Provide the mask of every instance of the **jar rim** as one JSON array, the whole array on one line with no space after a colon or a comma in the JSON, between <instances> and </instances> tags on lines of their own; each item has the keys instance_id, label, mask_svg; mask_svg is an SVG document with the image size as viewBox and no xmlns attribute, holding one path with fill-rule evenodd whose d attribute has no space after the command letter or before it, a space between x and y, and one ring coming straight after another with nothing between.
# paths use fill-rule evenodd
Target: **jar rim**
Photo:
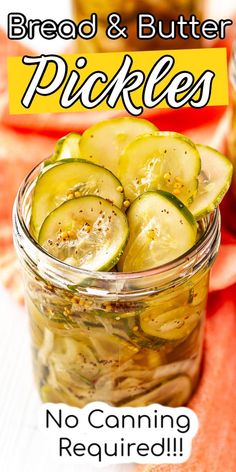
<instances>
[{"instance_id":1,"label":"jar rim","mask_svg":"<svg viewBox=\"0 0 236 472\"><path fill-rule=\"evenodd\" d=\"M150 280L158 276L170 275L176 272L184 272L193 274L196 271L209 260L210 262L215 256L218 250L220 235L220 213L218 208L213 211L205 220L206 226L205 230L195 245L182 255L172 261L150 269L134 272L112 272L92 271L71 266L49 254L37 243L30 233L26 221L23 210L24 200L28 198L34 187L39 172L42 168L42 162L33 168L22 182L16 197L13 209L13 230L14 242L18 253L22 258L22 251L29 264L35 265L35 269L40 268L40 273L43 268L48 274L48 278L53 277L54 283L56 278L64 278L60 282L59 286L69 287L68 282L79 280L87 280L108 281L115 284L124 281L128 281L133 284L137 281L146 279Z\"/></svg>"}]
</instances>

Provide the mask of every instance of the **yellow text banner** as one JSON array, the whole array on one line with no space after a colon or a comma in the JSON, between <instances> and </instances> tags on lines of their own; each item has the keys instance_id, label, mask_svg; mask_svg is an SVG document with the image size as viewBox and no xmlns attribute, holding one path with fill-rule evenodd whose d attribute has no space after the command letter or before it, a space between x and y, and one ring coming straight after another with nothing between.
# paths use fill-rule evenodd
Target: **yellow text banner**
<instances>
[{"instance_id":1,"label":"yellow text banner","mask_svg":"<svg viewBox=\"0 0 236 472\"><path fill-rule=\"evenodd\" d=\"M185 106L198 107L228 105L228 80L226 50L224 48L210 49L205 49L161 51L102 53L80 55L76 54L68 55L48 55L16 57L8 57L8 72L10 107L10 114L21 114L59 112L70 112L96 110L126 109L132 115L139 116L145 108L172 108L177 109Z\"/></svg>"}]
</instances>

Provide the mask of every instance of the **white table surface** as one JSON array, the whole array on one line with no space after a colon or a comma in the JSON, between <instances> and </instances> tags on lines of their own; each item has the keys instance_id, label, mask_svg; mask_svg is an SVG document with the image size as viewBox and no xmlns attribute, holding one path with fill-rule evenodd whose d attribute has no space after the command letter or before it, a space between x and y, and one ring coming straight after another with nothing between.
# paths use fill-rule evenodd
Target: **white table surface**
<instances>
[{"instance_id":1,"label":"white table surface","mask_svg":"<svg viewBox=\"0 0 236 472\"><path fill-rule=\"evenodd\" d=\"M27 315L23 307L17 305L6 290L0 287L0 306L1 326L2 330L0 344L0 472L94 472L99 470L103 472L132 472L135 468L129 465L111 466L101 469L95 469L90 466L61 466L53 462L45 452L37 426L37 414L40 403L34 383L32 373L30 343Z\"/></svg>"}]
</instances>

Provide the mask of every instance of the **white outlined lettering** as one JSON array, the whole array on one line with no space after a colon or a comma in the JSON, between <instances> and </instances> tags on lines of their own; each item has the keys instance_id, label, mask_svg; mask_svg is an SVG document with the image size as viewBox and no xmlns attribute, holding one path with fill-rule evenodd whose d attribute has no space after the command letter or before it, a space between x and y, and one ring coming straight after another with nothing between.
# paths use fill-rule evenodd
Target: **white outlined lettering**
<instances>
[{"instance_id":1,"label":"white outlined lettering","mask_svg":"<svg viewBox=\"0 0 236 472\"><path fill-rule=\"evenodd\" d=\"M87 109L94 109L105 100L109 108L114 109L120 99L126 109L132 116L138 116L143 112L143 107L154 108L165 100L170 108L180 108L187 104L194 108L201 108L207 105L210 99L213 81L215 76L214 72L210 70L203 71L197 79L190 71L181 71L174 75L166 86L155 95L156 89L172 70L176 62L172 55L164 55L156 62L147 76L140 70L132 70L133 60L129 54L125 54L118 70L110 80L105 72L95 71L82 80L78 70L86 68L87 59L82 56L77 58L75 65L77 70L72 70L67 77L68 65L62 57L55 55L33 57L23 56L24 65L37 65L32 77L22 98L21 103L25 108L29 108L36 96L49 96L61 88L60 98L59 102L62 108L67 109L79 102ZM55 66L54 74L47 85L42 85L44 76L50 64ZM139 89L142 86L142 103L136 104L132 93ZM105 84L102 90L96 87L98 83ZM195 97L199 92L198 98Z\"/></svg>"}]
</instances>

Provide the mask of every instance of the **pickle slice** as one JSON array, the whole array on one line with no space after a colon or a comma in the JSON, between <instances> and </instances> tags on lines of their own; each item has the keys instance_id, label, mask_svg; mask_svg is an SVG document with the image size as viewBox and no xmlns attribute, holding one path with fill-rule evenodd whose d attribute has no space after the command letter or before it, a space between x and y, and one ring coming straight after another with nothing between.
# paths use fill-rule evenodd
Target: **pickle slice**
<instances>
[{"instance_id":1,"label":"pickle slice","mask_svg":"<svg viewBox=\"0 0 236 472\"><path fill-rule=\"evenodd\" d=\"M146 120L129 117L125 117L123 118L114 118L94 125L85 131L80 142L80 147L81 157L90 161L106 167L114 173L117 173L119 159L122 151L129 143L139 136L146 134L152 134L158 130L153 124Z\"/></svg>"},{"instance_id":2,"label":"pickle slice","mask_svg":"<svg viewBox=\"0 0 236 472\"><path fill-rule=\"evenodd\" d=\"M41 397L43 402L48 403L66 403L61 392L57 390L50 385L49 384L45 384L41 387L40 391Z\"/></svg>"},{"instance_id":3,"label":"pickle slice","mask_svg":"<svg viewBox=\"0 0 236 472\"><path fill-rule=\"evenodd\" d=\"M163 339L171 341L182 340L188 336L194 329L200 321L200 312L194 307L187 305L186 306L177 308L161 314L156 314L154 308L147 309L140 317L140 325L143 331L148 334Z\"/></svg>"},{"instance_id":4,"label":"pickle slice","mask_svg":"<svg viewBox=\"0 0 236 472\"><path fill-rule=\"evenodd\" d=\"M53 363L55 371L62 380L68 380L69 386L74 381L76 384L80 379L92 381L99 375L100 367L95 355L94 356L93 350L86 342L74 340L72 337L60 336L54 340L53 352L51 352L49 361Z\"/></svg>"},{"instance_id":5,"label":"pickle slice","mask_svg":"<svg viewBox=\"0 0 236 472\"><path fill-rule=\"evenodd\" d=\"M70 387L66 387L63 385L59 385L59 383L55 377L55 373L53 371L53 382L49 377L49 383L44 384L41 388L40 391L41 398L43 402L58 403L64 403L76 407L80 406L80 407L84 406L86 399L87 401L89 396L88 393L88 389L83 391L80 384L79 392L74 393ZM91 386L90 389L91 392Z\"/></svg>"},{"instance_id":6,"label":"pickle slice","mask_svg":"<svg viewBox=\"0 0 236 472\"><path fill-rule=\"evenodd\" d=\"M191 381L188 377L184 375L180 375L154 388L145 394L141 395L130 401L124 404L125 407L130 406L134 407L141 406L145 406L154 403L158 403L163 404L168 406L177 407L182 405L186 403L191 395L192 389L192 385Z\"/></svg>"},{"instance_id":7,"label":"pickle slice","mask_svg":"<svg viewBox=\"0 0 236 472\"><path fill-rule=\"evenodd\" d=\"M43 224L39 234L39 244L49 253L55 257L70 265L88 270L108 270L114 266L117 262L124 249L129 233L128 224L126 216L120 209L103 198L94 196L83 196L65 202L49 214Z\"/></svg>"},{"instance_id":8,"label":"pickle slice","mask_svg":"<svg viewBox=\"0 0 236 472\"><path fill-rule=\"evenodd\" d=\"M201 172L199 178L199 187L197 196L191 205L190 210L196 219L199 219L211 212L220 204L230 185L233 172L233 166L229 159L214 149L210 147L202 145L197 145L201 160Z\"/></svg>"},{"instance_id":9,"label":"pickle slice","mask_svg":"<svg viewBox=\"0 0 236 472\"><path fill-rule=\"evenodd\" d=\"M103 332L99 333L95 333L91 339L91 344L93 345L94 351L101 364L106 365L107 363L111 367L115 365L117 368L117 362L121 364L131 358L139 350L134 345L126 341L124 338L106 333Z\"/></svg>"},{"instance_id":10,"label":"pickle slice","mask_svg":"<svg viewBox=\"0 0 236 472\"><path fill-rule=\"evenodd\" d=\"M81 136L80 134L73 132L72 132L57 141L53 155L43 163L45 166L49 165L61 160L75 158L73 159L77 159L80 158L79 141L80 143Z\"/></svg>"},{"instance_id":11,"label":"pickle slice","mask_svg":"<svg viewBox=\"0 0 236 472\"><path fill-rule=\"evenodd\" d=\"M130 230L130 235L129 240L123 255L118 265L119 270L126 272L132 272L150 269L174 260L192 248L196 241L197 233L197 225L192 215L182 202L170 193L162 191L156 192L146 192L135 200L130 207L127 214Z\"/></svg>"},{"instance_id":12,"label":"pickle slice","mask_svg":"<svg viewBox=\"0 0 236 472\"><path fill-rule=\"evenodd\" d=\"M174 194L187 206L192 202L197 192L198 184L198 177L201 165L200 157L197 148L191 140L184 136L177 133L169 132L158 132L154 134L156 135L139 137L128 145L124 150L120 158L118 175L124 187L126 197L132 201L141 194L150 190L164 190Z\"/></svg>"},{"instance_id":13,"label":"pickle slice","mask_svg":"<svg viewBox=\"0 0 236 472\"><path fill-rule=\"evenodd\" d=\"M31 224L31 231L34 237L37 239L41 226L47 215L65 201L71 198L86 195L94 195L101 196L110 201L120 208L122 205L124 196L123 196L121 184L117 178L108 170L94 164L81 160L72 160L59 163L48 170L39 177L35 188L32 205Z\"/></svg>"}]
</instances>

